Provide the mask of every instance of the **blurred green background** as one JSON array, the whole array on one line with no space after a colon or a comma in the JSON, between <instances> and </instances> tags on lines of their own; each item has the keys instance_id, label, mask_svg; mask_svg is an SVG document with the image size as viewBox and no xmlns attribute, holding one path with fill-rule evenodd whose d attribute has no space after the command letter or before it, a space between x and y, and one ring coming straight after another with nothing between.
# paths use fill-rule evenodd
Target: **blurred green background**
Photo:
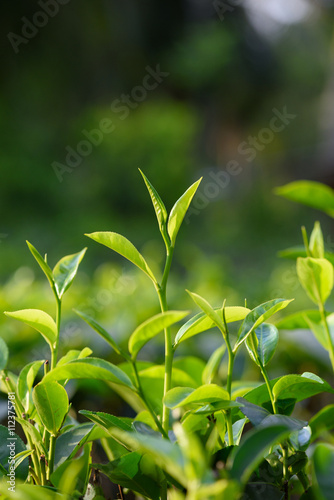
<instances>
[{"instance_id":1,"label":"blurred green background","mask_svg":"<svg viewBox=\"0 0 334 500\"><path fill-rule=\"evenodd\" d=\"M123 260L85 237L83 233L109 229L124 234L140 249L156 272L163 266L164 250L149 197L137 168L142 169L161 195L168 209L192 182L203 176L201 185L178 238L169 291L170 307L195 309L183 289L197 291L218 307L226 297L228 306L242 304L246 297L250 307L274 297L296 298L289 311L313 307L298 284L294 262L279 259L276 251L302 243L300 227L304 223L310 233L315 219L321 221L328 249L333 251L333 227L330 219L309 208L295 205L272 194L275 187L299 178L318 180L334 187L334 63L333 40L334 2L330 0L243 0L172 0L168 2L128 0L66 0L14 1L4 0L0 22L2 43L0 183L0 306L3 311L28 307L41 308L53 315L54 307L48 286L24 242L29 239L53 266L63 256L89 246L78 277L64 300L62 353L70 347L91 346L95 353L114 359L103 344L72 314L73 307L87 311L124 342L138 323L158 311L158 303L149 281ZM287 338L275 358L272 372L326 370L329 365L323 352ZM17 371L23 360L43 358L43 350L36 333L1 316L1 334L11 349L10 367ZM219 340L216 334L209 334L186 348L207 358ZM162 360L162 345L152 342L145 354ZM248 374L241 361L237 371ZM109 132L95 132L103 124Z\"/></svg>"}]
</instances>

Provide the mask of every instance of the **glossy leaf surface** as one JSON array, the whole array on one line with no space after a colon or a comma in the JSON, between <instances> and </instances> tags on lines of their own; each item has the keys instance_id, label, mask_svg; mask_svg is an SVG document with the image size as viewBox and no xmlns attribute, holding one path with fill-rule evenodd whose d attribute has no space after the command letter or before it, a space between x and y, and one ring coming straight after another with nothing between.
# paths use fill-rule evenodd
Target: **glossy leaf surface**
<instances>
[{"instance_id":1,"label":"glossy leaf surface","mask_svg":"<svg viewBox=\"0 0 334 500\"><path fill-rule=\"evenodd\" d=\"M269 362L273 356L277 346L279 337L278 330L273 324L264 323L254 330L257 341L256 351L257 357L255 357L253 352L251 340L251 335L247 337L246 344L247 349L252 359L258 364L257 359L258 358L262 366L266 366Z\"/></svg>"},{"instance_id":2,"label":"glossy leaf surface","mask_svg":"<svg viewBox=\"0 0 334 500\"><path fill-rule=\"evenodd\" d=\"M139 170L143 178L150 195L157 218L160 231L162 232L167 222L168 214L164 204L161 198L156 190L148 179L140 169Z\"/></svg>"},{"instance_id":3,"label":"glossy leaf surface","mask_svg":"<svg viewBox=\"0 0 334 500\"><path fill-rule=\"evenodd\" d=\"M65 389L58 382L52 381L44 381L36 385L33 391L32 397L39 417L42 423L49 432L53 435L57 435L67 413L69 404L68 397Z\"/></svg>"},{"instance_id":4,"label":"glossy leaf surface","mask_svg":"<svg viewBox=\"0 0 334 500\"><path fill-rule=\"evenodd\" d=\"M40 254L37 250L30 242L26 241L27 244L30 251L46 276L49 282L51 287L53 288L54 284L53 274L51 269L47 263Z\"/></svg>"},{"instance_id":5,"label":"glossy leaf surface","mask_svg":"<svg viewBox=\"0 0 334 500\"><path fill-rule=\"evenodd\" d=\"M156 283L156 280L153 273L146 262L144 258L132 243L128 239L121 235L117 233L111 232L96 232L85 235L97 242L113 250L121 255L131 262L135 265L150 277L153 282Z\"/></svg>"},{"instance_id":6,"label":"glossy leaf surface","mask_svg":"<svg viewBox=\"0 0 334 500\"><path fill-rule=\"evenodd\" d=\"M249 334L277 312L285 308L292 300L278 299L273 299L258 306L248 313L243 322L239 330L238 335L237 341L234 347L234 351L244 342Z\"/></svg>"},{"instance_id":7,"label":"glossy leaf surface","mask_svg":"<svg viewBox=\"0 0 334 500\"><path fill-rule=\"evenodd\" d=\"M188 311L168 311L156 315L142 323L132 334L129 340L128 347L131 354L134 359L136 358L138 354L141 349L149 340L153 338L163 330L168 327L181 320L188 314Z\"/></svg>"},{"instance_id":8,"label":"glossy leaf surface","mask_svg":"<svg viewBox=\"0 0 334 500\"><path fill-rule=\"evenodd\" d=\"M87 249L85 247L83 250L75 254L69 255L62 258L56 265L53 270L53 274L56 293L60 299L68 289L72 283L77 273L79 265L83 258Z\"/></svg>"},{"instance_id":9,"label":"glossy leaf surface","mask_svg":"<svg viewBox=\"0 0 334 500\"><path fill-rule=\"evenodd\" d=\"M287 399L294 398L297 402L308 398L316 394L323 392L329 392L334 393L334 389L325 381L319 377L310 373L306 372L301 375L287 375L280 378L273 386L273 395L276 401L279 399Z\"/></svg>"},{"instance_id":10,"label":"glossy leaf surface","mask_svg":"<svg viewBox=\"0 0 334 500\"><path fill-rule=\"evenodd\" d=\"M181 342L193 336L210 329L216 326L215 322L204 313L199 313L192 318L183 325L178 332L175 339L175 345L177 345ZM248 308L235 306L226 306L225 309L225 318L227 323L230 323L244 319L250 311ZM223 322L223 312L222 308L214 308L214 310L220 317Z\"/></svg>"},{"instance_id":11,"label":"glossy leaf surface","mask_svg":"<svg viewBox=\"0 0 334 500\"><path fill-rule=\"evenodd\" d=\"M248 432L238 448L229 461L229 465L231 470L231 474L232 478L236 479L245 484L248 480L253 472L269 451L270 447L279 442L288 433L288 429L284 425L270 427L259 429L258 428Z\"/></svg>"},{"instance_id":12,"label":"glossy leaf surface","mask_svg":"<svg viewBox=\"0 0 334 500\"><path fill-rule=\"evenodd\" d=\"M175 244L176 237L192 199L195 194L198 187L202 179L200 179L190 186L187 190L177 201L173 207L170 213L168 221L168 233L173 247Z\"/></svg>"},{"instance_id":13,"label":"glossy leaf surface","mask_svg":"<svg viewBox=\"0 0 334 500\"><path fill-rule=\"evenodd\" d=\"M4 312L9 317L14 318L30 326L36 330L41 333L45 340L52 346L56 340L57 333L56 324L53 319L53 318L43 311L35 309L25 309L21 310L12 312Z\"/></svg>"},{"instance_id":14,"label":"glossy leaf surface","mask_svg":"<svg viewBox=\"0 0 334 500\"><path fill-rule=\"evenodd\" d=\"M70 379L84 379L88 378L93 379L97 379L112 382L118 384L124 385L132 389L135 389L129 377L118 367L104 360L97 358L86 358L84 359L78 359L64 365L58 366L44 377L43 381L58 381Z\"/></svg>"},{"instance_id":15,"label":"glossy leaf surface","mask_svg":"<svg viewBox=\"0 0 334 500\"><path fill-rule=\"evenodd\" d=\"M30 392L33 386L34 381L37 374L40 368L44 364L44 359L39 361L35 361L25 366L21 371L18 378L17 385L17 394L23 406L26 413L29 413L30 399Z\"/></svg>"},{"instance_id":16,"label":"glossy leaf surface","mask_svg":"<svg viewBox=\"0 0 334 500\"><path fill-rule=\"evenodd\" d=\"M208 384L199 387L196 389L181 387L177 387L172 389L166 394L165 401L166 406L170 408L174 408L191 404L203 404L217 402L224 400L228 401L230 400L228 392L219 386L212 384Z\"/></svg>"},{"instance_id":17,"label":"glossy leaf surface","mask_svg":"<svg viewBox=\"0 0 334 500\"><path fill-rule=\"evenodd\" d=\"M333 266L327 259L316 259L309 257L305 258L297 258L297 272L299 280L304 289L312 301L317 305L324 304L332 291L334 280Z\"/></svg>"}]
</instances>

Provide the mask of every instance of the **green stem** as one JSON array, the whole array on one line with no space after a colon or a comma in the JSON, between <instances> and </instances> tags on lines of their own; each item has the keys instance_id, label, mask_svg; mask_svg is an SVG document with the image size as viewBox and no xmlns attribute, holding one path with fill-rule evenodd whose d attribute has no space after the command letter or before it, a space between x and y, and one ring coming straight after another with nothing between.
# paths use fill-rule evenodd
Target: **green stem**
<instances>
[{"instance_id":1,"label":"green stem","mask_svg":"<svg viewBox=\"0 0 334 500\"><path fill-rule=\"evenodd\" d=\"M326 332L328 345L329 354L333 370L334 372L334 348L329 328L325 313L324 306L320 301L319 305L319 309L322 321Z\"/></svg>"},{"instance_id":2,"label":"green stem","mask_svg":"<svg viewBox=\"0 0 334 500\"><path fill-rule=\"evenodd\" d=\"M138 372L136 364L134 360L131 360L138 391L141 397L153 419L157 427L163 436L168 439L168 436L164 430L156 414L152 408L148 400L147 400L143 391Z\"/></svg>"},{"instance_id":3,"label":"green stem","mask_svg":"<svg viewBox=\"0 0 334 500\"><path fill-rule=\"evenodd\" d=\"M46 460L45 455L41 455L40 457L41 475L41 485L44 486L47 484L46 473Z\"/></svg>"},{"instance_id":4,"label":"green stem","mask_svg":"<svg viewBox=\"0 0 334 500\"><path fill-rule=\"evenodd\" d=\"M51 351L51 370L53 370L57 364L58 358L59 339L60 333L61 311L61 298L60 300L56 294L56 305L57 303L56 312L56 327L57 329L56 334L57 334L55 343L54 344Z\"/></svg>"},{"instance_id":5,"label":"green stem","mask_svg":"<svg viewBox=\"0 0 334 500\"><path fill-rule=\"evenodd\" d=\"M49 451L48 470L48 474L47 479L50 480L51 475L53 472L54 465L55 449L56 437L53 435L50 436Z\"/></svg>"},{"instance_id":6,"label":"green stem","mask_svg":"<svg viewBox=\"0 0 334 500\"><path fill-rule=\"evenodd\" d=\"M271 401L274 414L277 414L278 412L275 400L273 394L269 379L265 368L262 364L258 358L258 360L261 372L266 384L270 398Z\"/></svg>"},{"instance_id":7,"label":"green stem","mask_svg":"<svg viewBox=\"0 0 334 500\"><path fill-rule=\"evenodd\" d=\"M40 482L37 476L36 475L36 474L32 467L29 467L29 472L31 476L34 480L36 485L40 485Z\"/></svg>"},{"instance_id":8,"label":"green stem","mask_svg":"<svg viewBox=\"0 0 334 500\"><path fill-rule=\"evenodd\" d=\"M228 352L228 362L227 385L227 392L229 393L229 397L231 400L232 377L233 375L233 370L235 355L232 349L227 332L224 336ZM229 445L232 446L234 445L233 431L232 422L232 417L231 410L227 410L226 413L227 431L228 433Z\"/></svg>"},{"instance_id":9,"label":"green stem","mask_svg":"<svg viewBox=\"0 0 334 500\"><path fill-rule=\"evenodd\" d=\"M172 376L173 350L171 334L170 328L166 328L164 332L165 334L165 365L164 388L164 397L171 388ZM166 262L161 285L156 287L159 299L161 310L161 312L166 312L168 309L166 294L167 282L170 270L174 248L170 246L167 249ZM170 410L163 402L162 421L162 426L166 435L168 435L169 425L169 416Z\"/></svg>"}]
</instances>

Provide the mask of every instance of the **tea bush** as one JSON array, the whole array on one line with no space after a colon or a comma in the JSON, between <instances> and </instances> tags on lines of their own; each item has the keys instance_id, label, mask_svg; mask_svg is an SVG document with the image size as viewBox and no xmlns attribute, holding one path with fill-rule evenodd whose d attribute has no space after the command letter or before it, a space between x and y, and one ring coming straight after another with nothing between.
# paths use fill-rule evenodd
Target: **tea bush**
<instances>
[{"instance_id":1,"label":"tea bush","mask_svg":"<svg viewBox=\"0 0 334 500\"><path fill-rule=\"evenodd\" d=\"M32 244L28 242L29 249L47 279L54 296L56 314L54 318L41 309L24 309L4 313L40 333L49 349L47 359L34 360L25 365L18 374L6 369L9 355L6 343L0 338L1 391L8 397L8 426L0 426L0 496L7 499L105 498L100 479L105 475L118 489L118 498L138 497L156 500L251 499L331 499L334 491L334 449L331 431L334 427L334 404L327 404L307 420L301 419L299 403L319 394L334 394L332 385L315 373L288 374L270 379L270 362L278 346L279 330L311 330L328 355L334 370L334 351L331 327L334 315L325 309L325 305L334 285L333 269L334 255L326 250L320 224L316 223L310 237L302 230L304 246L286 250L283 255L297 260L297 273L301 285L316 308L281 317L274 322L273 317L291 304L291 299L274 298L251 309L246 305L231 305L222 297L222 305L214 307L198 293L187 290L198 313L168 308L167 287L178 232L200 181L196 182L177 200L169 215L162 200L146 176L141 173L151 198L165 249L165 264L160 277L157 276L158 263L153 267L127 238L114 232L95 232L86 236L121 255L141 270L155 290L160 309L134 329L126 346L116 339L85 310L76 309L76 314L92 328L115 353L116 364L92 355L90 347L69 350L59 357L61 320L64 295L72 284L87 249L62 258L53 269ZM72 408L69 400L71 380L102 380L135 411L135 418L123 417L87 408ZM304 181L279 188L278 194L320 209L334 216L334 191L320 184ZM195 336L218 328L222 340L206 362L194 355L174 356L180 345L192 345ZM235 378L234 362L243 347L262 378L262 382ZM140 356L144 345L164 332L164 364L157 364ZM98 446L103 448L106 458L102 463L95 461L94 448ZM226 376L222 381L219 369L224 363ZM172 329L181 322L174 336Z\"/></svg>"}]
</instances>

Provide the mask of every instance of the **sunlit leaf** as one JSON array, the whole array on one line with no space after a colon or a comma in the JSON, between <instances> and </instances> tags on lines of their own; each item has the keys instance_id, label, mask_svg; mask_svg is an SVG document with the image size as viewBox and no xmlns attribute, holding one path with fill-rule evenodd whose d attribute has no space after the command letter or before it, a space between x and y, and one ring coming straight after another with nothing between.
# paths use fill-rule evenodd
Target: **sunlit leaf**
<instances>
[{"instance_id":1,"label":"sunlit leaf","mask_svg":"<svg viewBox=\"0 0 334 500\"><path fill-rule=\"evenodd\" d=\"M55 321L48 314L43 311L35 309L25 309L21 310L12 312L4 312L9 317L14 318L30 326L36 330L41 333L45 340L52 346L56 340L57 334L57 330Z\"/></svg>"},{"instance_id":2,"label":"sunlit leaf","mask_svg":"<svg viewBox=\"0 0 334 500\"><path fill-rule=\"evenodd\" d=\"M247 336L259 326L272 316L277 312L285 308L293 300L278 299L274 299L258 306L248 313L243 322L239 330L238 335L237 341L234 347L235 352L241 344L246 340Z\"/></svg>"},{"instance_id":3,"label":"sunlit leaf","mask_svg":"<svg viewBox=\"0 0 334 500\"><path fill-rule=\"evenodd\" d=\"M324 304L329 296L332 290L334 282L334 277L333 266L327 259L317 259L309 257L305 258L297 258L297 272L299 280L301 284L312 301L318 305L320 304Z\"/></svg>"},{"instance_id":4,"label":"sunlit leaf","mask_svg":"<svg viewBox=\"0 0 334 500\"><path fill-rule=\"evenodd\" d=\"M43 381L35 386L32 396L39 417L43 425L52 435L57 435L67 413L69 404L67 393L63 386L54 381Z\"/></svg>"},{"instance_id":5,"label":"sunlit leaf","mask_svg":"<svg viewBox=\"0 0 334 500\"><path fill-rule=\"evenodd\" d=\"M323 211L332 217L334 217L334 190L328 186L317 182L301 180L303 181L296 181L275 189L275 193L293 201L301 203Z\"/></svg>"},{"instance_id":6,"label":"sunlit leaf","mask_svg":"<svg viewBox=\"0 0 334 500\"><path fill-rule=\"evenodd\" d=\"M166 328L183 319L190 312L186 311L168 311L166 312L160 313L147 320L138 327L132 334L129 340L128 347L131 354L134 359L136 358L138 354L141 349L149 340L153 338L159 333Z\"/></svg>"},{"instance_id":7,"label":"sunlit leaf","mask_svg":"<svg viewBox=\"0 0 334 500\"><path fill-rule=\"evenodd\" d=\"M286 399L295 398L297 402L323 392L327 392L334 393L334 389L325 381L319 377L310 373L306 372L301 375L287 375L280 378L273 387L273 395L276 401L279 399Z\"/></svg>"},{"instance_id":8,"label":"sunlit leaf","mask_svg":"<svg viewBox=\"0 0 334 500\"><path fill-rule=\"evenodd\" d=\"M47 374L42 381L58 381L70 379L98 379L126 386L133 390L135 389L129 377L118 367L104 360L97 358L87 358L83 359L78 359L64 365L58 366Z\"/></svg>"},{"instance_id":9,"label":"sunlit leaf","mask_svg":"<svg viewBox=\"0 0 334 500\"><path fill-rule=\"evenodd\" d=\"M26 413L29 413L30 401L30 392L33 386L34 381L37 374L40 368L44 362L44 360L35 361L30 363L23 368L20 373L18 378L17 385L17 394L23 406Z\"/></svg>"},{"instance_id":10,"label":"sunlit leaf","mask_svg":"<svg viewBox=\"0 0 334 500\"><path fill-rule=\"evenodd\" d=\"M168 221L168 233L170 237L172 246L176 245L175 244L176 237L189 206L194 195L202 179L200 179L190 186L187 190L177 201L173 207L170 213Z\"/></svg>"},{"instance_id":11,"label":"sunlit leaf","mask_svg":"<svg viewBox=\"0 0 334 500\"><path fill-rule=\"evenodd\" d=\"M310 253L311 251L311 256L315 258L325 258L324 243L323 235L320 224L317 220L317 222L315 222L314 228L311 234L309 245Z\"/></svg>"},{"instance_id":12,"label":"sunlit leaf","mask_svg":"<svg viewBox=\"0 0 334 500\"><path fill-rule=\"evenodd\" d=\"M60 299L68 289L72 283L77 273L78 268L84 256L87 249L85 247L83 250L75 254L69 255L62 258L56 265L53 270L53 274L56 292Z\"/></svg>"},{"instance_id":13,"label":"sunlit leaf","mask_svg":"<svg viewBox=\"0 0 334 500\"><path fill-rule=\"evenodd\" d=\"M153 186L143 172L139 169L140 172L143 178L150 195L154 208L158 222L160 231L163 232L167 222L168 214L164 204L159 195Z\"/></svg>"},{"instance_id":14,"label":"sunlit leaf","mask_svg":"<svg viewBox=\"0 0 334 500\"><path fill-rule=\"evenodd\" d=\"M204 313L199 313L192 318L183 325L178 332L175 338L175 345L177 345L181 342L193 336L210 329L216 326L215 322L209 317ZM250 311L248 308L235 306L225 306L225 315L226 323L230 323L244 319ZM220 317L223 322L223 308L214 308L214 310Z\"/></svg>"},{"instance_id":15,"label":"sunlit leaf","mask_svg":"<svg viewBox=\"0 0 334 500\"><path fill-rule=\"evenodd\" d=\"M30 242L26 241L27 244L30 251L46 276L52 288L54 287L54 283L53 274L51 269L45 260L40 254L37 250Z\"/></svg>"},{"instance_id":16,"label":"sunlit leaf","mask_svg":"<svg viewBox=\"0 0 334 500\"><path fill-rule=\"evenodd\" d=\"M146 262L144 258L132 243L128 239L121 235L117 233L111 232L96 232L89 234L85 235L101 244L106 246L111 249L123 256L139 268L150 277L153 282L156 283L156 280L153 273Z\"/></svg>"},{"instance_id":17,"label":"sunlit leaf","mask_svg":"<svg viewBox=\"0 0 334 500\"><path fill-rule=\"evenodd\" d=\"M175 408L181 406L185 406L191 404L205 404L225 400L229 401L230 399L228 392L219 386L212 384L208 384L199 387L196 389L181 387L177 387L172 389L166 394L165 401L165 405L170 408Z\"/></svg>"}]
</instances>

